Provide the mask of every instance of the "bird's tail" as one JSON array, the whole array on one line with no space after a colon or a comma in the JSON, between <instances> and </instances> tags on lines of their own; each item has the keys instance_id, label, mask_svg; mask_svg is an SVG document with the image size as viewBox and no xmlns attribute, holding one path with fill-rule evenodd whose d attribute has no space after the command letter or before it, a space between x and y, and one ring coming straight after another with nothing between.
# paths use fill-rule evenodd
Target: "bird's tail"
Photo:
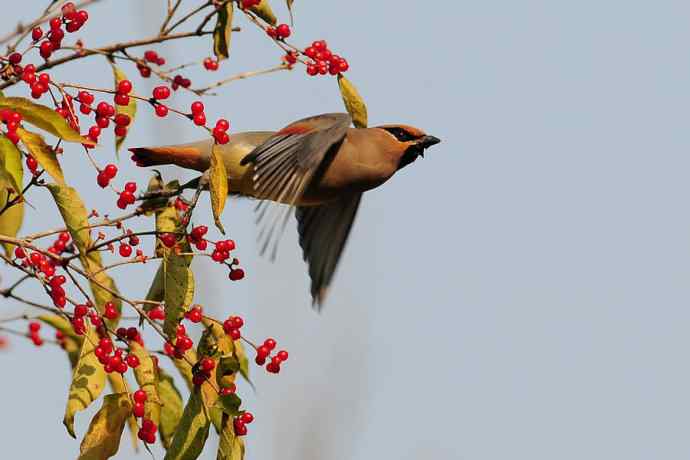
<instances>
[{"instance_id":1,"label":"bird's tail","mask_svg":"<svg viewBox=\"0 0 690 460\"><path fill-rule=\"evenodd\" d=\"M208 168L208 158L198 145L191 144L189 145L168 146L154 147L138 147L129 149L132 154L131 159L139 166L144 167L173 164L182 167L202 171Z\"/></svg>"}]
</instances>

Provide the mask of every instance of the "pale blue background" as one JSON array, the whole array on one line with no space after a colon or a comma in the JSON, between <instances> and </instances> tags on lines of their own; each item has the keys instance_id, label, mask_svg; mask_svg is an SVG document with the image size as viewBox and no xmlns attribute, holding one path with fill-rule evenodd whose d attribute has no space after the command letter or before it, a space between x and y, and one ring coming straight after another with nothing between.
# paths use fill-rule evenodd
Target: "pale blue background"
<instances>
[{"instance_id":1,"label":"pale blue background","mask_svg":"<svg viewBox=\"0 0 690 460\"><path fill-rule=\"evenodd\" d=\"M690 312L689 120L690 116L690 7L682 1L438 1L386 0L296 1L296 44L323 37L352 62L348 76L358 85L369 106L371 124L399 121L418 125L444 141L381 189L367 195L323 315L314 314L308 307L307 280L292 228L286 236L278 263L272 265L256 257L250 202L230 202L223 221L240 244L239 255L250 276L245 283L230 284L217 266L202 262L198 300L223 315L238 311L246 315L248 335L259 338L274 334L292 355L280 377L254 371L257 393L245 400L257 417L248 437L248 459L400 459L535 460L686 459L690 457ZM63 353L50 347L39 350L15 340L12 353L1 354L2 458L75 458L79 442L70 440L60 424L69 377ZM234 83L207 104L209 116L227 115L236 130L277 128L301 116L342 109L333 79L307 79L301 71ZM163 1L110 1L92 9L92 20L83 35L89 45L157 30ZM279 55L257 30L240 18L244 31L234 37L232 59L216 74L194 78L198 81L270 66ZM200 133L188 124L145 116L133 131L127 145L193 140ZM89 187L89 205L115 210L113 196L98 189L79 149L68 151L64 162L69 181ZM110 85L109 68L97 58L59 75L96 85ZM3 31L47 3L33 0L4 6L0 24ZM208 41L162 47L169 61L182 62L208 54ZM122 287L143 296L153 267L143 276L141 270L122 271ZM33 212L26 232L57 222L55 215ZM148 176L123 159L122 168L142 181ZM92 410L77 417L77 431L83 435ZM106 163L113 155L106 147L96 154ZM44 194L34 198L37 207L50 206ZM131 458L127 439L119 458ZM282 18L288 17L280 1L273 1ZM176 100L185 105L192 99L179 95ZM135 82L142 92L152 84ZM210 447L203 458L216 458Z\"/></svg>"}]
</instances>

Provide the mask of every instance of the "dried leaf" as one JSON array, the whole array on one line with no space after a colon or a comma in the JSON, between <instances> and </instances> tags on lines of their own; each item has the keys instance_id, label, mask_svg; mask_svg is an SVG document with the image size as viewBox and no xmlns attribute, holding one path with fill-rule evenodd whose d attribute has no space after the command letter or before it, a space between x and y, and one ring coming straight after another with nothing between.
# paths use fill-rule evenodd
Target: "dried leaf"
<instances>
[{"instance_id":1,"label":"dried leaf","mask_svg":"<svg viewBox=\"0 0 690 460\"><path fill-rule=\"evenodd\" d=\"M139 358L140 364L134 370L135 377L140 389L144 390L147 395L147 399L145 403L145 417L153 421L158 426L160 422L161 410L161 401L158 392L158 373L157 366L146 349L135 341L129 341L130 352Z\"/></svg>"},{"instance_id":2,"label":"dried leaf","mask_svg":"<svg viewBox=\"0 0 690 460\"><path fill-rule=\"evenodd\" d=\"M367 108L361 96L355 87L347 78L340 74L338 77L338 83L345 106L349 114L351 115L354 125L359 128L366 128L368 123L367 116Z\"/></svg>"},{"instance_id":3,"label":"dried leaf","mask_svg":"<svg viewBox=\"0 0 690 460\"><path fill-rule=\"evenodd\" d=\"M0 136L0 165L9 176L13 188L21 195L23 186L23 167L21 159L21 153L17 147L8 139L4 136ZM23 198L4 211L0 216L0 233L9 236L16 236L23 222L24 212L24 203ZM2 243L7 255L11 255L15 247L8 243ZM4 192L0 198L0 210L5 206L8 195Z\"/></svg>"},{"instance_id":4,"label":"dried leaf","mask_svg":"<svg viewBox=\"0 0 690 460\"><path fill-rule=\"evenodd\" d=\"M70 126L68 122L64 119L56 112L50 108L33 102L27 99L18 97L0 97L0 109L10 109L21 114L24 121L48 132L53 135L62 139L68 142L74 142L89 145L97 145L91 140L82 136Z\"/></svg>"},{"instance_id":5,"label":"dried leaf","mask_svg":"<svg viewBox=\"0 0 690 460\"><path fill-rule=\"evenodd\" d=\"M213 45L214 53L219 61L229 57L229 53L231 41L233 14L233 2L228 2L219 9L217 17L217 21L213 35Z\"/></svg>"},{"instance_id":6,"label":"dried leaf","mask_svg":"<svg viewBox=\"0 0 690 460\"><path fill-rule=\"evenodd\" d=\"M261 0L261 3L257 5L250 8L250 11L254 12L258 16L264 20L272 25L276 25L277 19L275 15L272 10L271 6L269 5L268 0Z\"/></svg>"},{"instance_id":7,"label":"dried leaf","mask_svg":"<svg viewBox=\"0 0 690 460\"><path fill-rule=\"evenodd\" d=\"M161 436L161 441L164 447L168 449L172 442L173 435L178 425L183 413L183 405L181 396L174 383L173 378L160 368L159 370L158 392L162 406L161 407L159 431Z\"/></svg>"},{"instance_id":8,"label":"dried leaf","mask_svg":"<svg viewBox=\"0 0 690 460\"><path fill-rule=\"evenodd\" d=\"M100 270L103 268L100 252L96 251L89 251L93 244L88 226L87 211L78 193L71 187L52 184L48 188L54 199L65 223L79 252L79 259L85 271L91 275L89 281L96 303L96 307L100 313L103 313L105 303L112 302L118 311L121 311L121 300L113 294L118 292L115 283L106 272ZM106 320L106 324L112 329L116 327L120 317L114 320Z\"/></svg>"},{"instance_id":9,"label":"dried leaf","mask_svg":"<svg viewBox=\"0 0 690 460\"><path fill-rule=\"evenodd\" d=\"M65 184L63 172L54 151L45 141L41 135L19 128L17 132L23 144L44 170L59 184L63 185Z\"/></svg>"},{"instance_id":10,"label":"dried leaf","mask_svg":"<svg viewBox=\"0 0 690 460\"><path fill-rule=\"evenodd\" d=\"M228 193L228 177L222 155L222 151L219 145L214 145L212 151L210 173L210 193L212 209L216 226L223 234L225 233L220 219L225 205Z\"/></svg>"},{"instance_id":11,"label":"dried leaf","mask_svg":"<svg viewBox=\"0 0 690 460\"><path fill-rule=\"evenodd\" d=\"M200 390L197 386L191 393L188 401L174 435L172 443L165 456L165 460L192 460L197 458L202 451L209 433L210 423L210 419L207 411L203 403Z\"/></svg>"},{"instance_id":12,"label":"dried leaf","mask_svg":"<svg viewBox=\"0 0 690 460\"><path fill-rule=\"evenodd\" d=\"M125 422L132 409L128 393L118 393L105 396L102 407L96 414L92 420L88 430L81 444L78 460L105 460L115 455L119 449L120 439L124 428Z\"/></svg>"},{"instance_id":13,"label":"dried leaf","mask_svg":"<svg viewBox=\"0 0 690 460\"><path fill-rule=\"evenodd\" d=\"M74 417L76 413L85 409L96 399L98 398L105 385L105 378L106 374L102 366L95 355L94 350L99 340L98 336L93 328L89 328L83 341L77 364L74 370L64 417L63 423L71 436L77 438L74 429Z\"/></svg>"},{"instance_id":14,"label":"dried leaf","mask_svg":"<svg viewBox=\"0 0 690 460\"><path fill-rule=\"evenodd\" d=\"M135 119L137 110L137 103L135 98L130 97L129 104L126 106L115 105L117 114L124 114L130 117L130 126L132 125ZM120 68L111 62L111 64L113 71L116 90L120 81L128 80L128 78ZM119 137L116 136L115 146L117 155L122 144L125 140L127 136Z\"/></svg>"}]
</instances>

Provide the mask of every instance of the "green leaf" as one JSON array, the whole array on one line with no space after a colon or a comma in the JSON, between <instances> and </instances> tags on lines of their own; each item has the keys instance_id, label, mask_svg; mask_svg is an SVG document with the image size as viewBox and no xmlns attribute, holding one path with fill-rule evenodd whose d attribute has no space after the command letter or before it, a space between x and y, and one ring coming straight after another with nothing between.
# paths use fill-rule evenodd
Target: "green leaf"
<instances>
[{"instance_id":1,"label":"green leaf","mask_svg":"<svg viewBox=\"0 0 690 460\"><path fill-rule=\"evenodd\" d=\"M244 441L241 437L235 436L234 432L233 419L230 415L224 414L222 422L222 429L220 435L218 451L217 456L217 460L242 460L244 457L245 448Z\"/></svg>"},{"instance_id":2,"label":"green leaf","mask_svg":"<svg viewBox=\"0 0 690 460\"><path fill-rule=\"evenodd\" d=\"M119 448L120 440L126 421L132 409L128 393L118 393L105 396L101 409L96 413L91 422L88 430L80 446L80 454L77 460L104 460L110 458L116 454Z\"/></svg>"},{"instance_id":3,"label":"green leaf","mask_svg":"<svg viewBox=\"0 0 690 460\"><path fill-rule=\"evenodd\" d=\"M269 5L268 0L261 0L261 3L249 9L265 21L272 25L276 25L277 19L275 15L272 10L271 6Z\"/></svg>"},{"instance_id":4,"label":"green leaf","mask_svg":"<svg viewBox=\"0 0 690 460\"><path fill-rule=\"evenodd\" d=\"M166 450L170 447L174 433L178 425L183 413L183 405L181 396L175 385L172 377L163 370L159 368L158 392L162 406L161 407L159 431L161 436L161 442Z\"/></svg>"},{"instance_id":5,"label":"green leaf","mask_svg":"<svg viewBox=\"0 0 690 460\"><path fill-rule=\"evenodd\" d=\"M100 313L103 313L105 303L112 302L118 311L121 311L121 300L114 293L119 293L113 279L104 271L100 271L103 267L100 251L88 251L93 247L86 208L76 190L68 186L52 184L48 187L57 205L58 209L79 253L79 259L85 271L90 274L89 283L96 302L96 307ZM119 317L114 320L106 320L106 324L112 329L118 325Z\"/></svg>"},{"instance_id":6,"label":"green leaf","mask_svg":"<svg viewBox=\"0 0 690 460\"><path fill-rule=\"evenodd\" d=\"M161 401L158 392L158 375L157 366L146 349L135 341L129 341L130 352L139 358L140 364L133 370L135 377L140 389L145 390L147 397L145 404L145 417L153 421L158 426L160 422L161 410Z\"/></svg>"},{"instance_id":7,"label":"green leaf","mask_svg":"<svg viewBox=\"0 0 690 460\"><path fill-rule=\"evenodd\" d=\"M225 413L231 416L237 416L242 412L238 409L240 408L242 401L236 394L232 393L231 394L225 395L219 397L216 403L216 407L220 409Z\"/></svg>"},{"instance_id":8,"label":"green leaf","mask_svg":"<svg viewBox=\"0 0 690 460\"><path fill-rule=\"evenodd\" d=\"M164 331L171 340L175 340L177 327L192 303L194 294L194 276L192 271L188 268L188 263L183 256L172 254L164 258L163 262L164 272L164 290L165 310L166 316L163 327Z\"/></svg>"},{"instance_id":9,"label":"green leaf","mask_svg":"<svg viewBox=\"0 0 690 460\"><path fill-rule=\"evenodd\" d=\"M38 162L41 167L59 184L64 185L65 182L63 173L54 150L47 144L41 135L19 128L17 132L23 144L31 154Z\"/></svg>"},{"instance_id":10,"label":"green leaf","mask_svg":"<svg viewBox=\"0 0 690 460\"><path fill-rule=\"evenodd\" d=\"M212 149L210 173L210 193L212 209L216 226L224 235L225 232L220 219L225 205L228 193L228 177L222 155L222 151L219 145L214 145Z\"/></svg>"},{"instance_id":11,"label":"green leaf","mask_svg":"<svg viewBox=\"0 0 690 460\"><path fill-rule=\"evenodd\" d=\"M62 118L59 114L50 108L33 102L27 99L18 97L0 97L0 109L6 108L17 112L21 114L24 121L48 132L53 135L62 139L68 142L74 142L89 145L97 145L91 140L82 136L70 126L66 120Z\"/></svg>"},{"instance_id":12,"label":"green leaf","mask_svg":"<svg viewBox=\"0 0 690 460\"><path fill-rule=\"evenodd\" d=\"M197 386L191 393L188 401L174 435L172 443L165 456L165 460L192 460L197 458L202 451L209 433L210 423L210 419L207 411L203 403L200 390Z\"/></svg>"},{"instance_id":13,"label":"green leaf","mask_svg":"<svg viewBox=\"0 0 690 460\"><path fill-rule=\"evenodd\" d=\"M219 61L229 57L229 53L231 41L233 14L233 2L229 2L222 6L221 6L218 12L217 22L213 34L213 47L214 53Z\"/></svg>"},{"instance_id":14,"label":"green leaf","mask_svg":"<svg viewBox=\"0 0 690 460\"><path fill-rule=\"evenodd\" d=\"M98 335L93 328L89 328L83 341L77 364L74 370L70 387L63 423L71 436L77 438L74 429L74 417L76 413L85 409L96 399L98 398L104 387L106 374L102 366L95 355L94 351L99 339Z\"/></svg>"},{"instance_id":15,"label":"green leaf","mask_svg":"<svg viewBox=\"0 0 690 460\"><path fill-rule=\"evenodd\" d=\"M13 188L21 195L23 187L23 167L21 159L21 153L17 147L8 139L4 136L0 136L0 150L1 160L0 164L8 175ZM24 212L24 203L23 198L4 211L0 216L0 233L9 236L16 236L23 222ZM8 243L4 243L3 246L7 256L11 255L15 247ZM0 199L0 210L5 206L8 195L5 192Z\"/></svg>"},{"instance_id":16,"label":"green leaf","mask_svg":"<svg viewBox=\"0 0 690 460\"><path fill-rule=\"evenodd\" d=\"M349 114L351 115L354 125L359 128L366 128L368 123L367 110L365 103L354 85L345 77L341 73L338 76L338 83L345 106Z\"/></svg>"},{"instance_id":17,"label":"green leaf","mask_svg":"<svg viewBox=\"0 0 690 460\"><path fill-rule=\"evenodd\" d=\"M129 116L130 120L130 125L131 127L136 117L137 107L137 102L135 98L131 97L128 106L115 105L117 113ZM113 71L115 83L115 88L116 90L120 81L128 80L128 78L120 68L111 62L111 64ZM127 136L119 137L116 136L115 146L117 155L122 144L125 140Z\"/></svg>"}]
</instances>

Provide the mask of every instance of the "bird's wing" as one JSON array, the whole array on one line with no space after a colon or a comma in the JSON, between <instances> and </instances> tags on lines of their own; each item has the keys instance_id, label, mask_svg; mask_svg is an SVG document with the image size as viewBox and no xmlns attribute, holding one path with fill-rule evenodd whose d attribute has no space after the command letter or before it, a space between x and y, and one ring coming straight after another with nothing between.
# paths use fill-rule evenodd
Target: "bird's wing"
<instances>
[{"instance_id":1,"label":"bird's wing","mask_svg":"<svg viewBox=\"0 0 690 460\"><path fill-rule=\"evenodd\" d=\"M255 197L263 200L257 207L257 223L262 224L262 228L259 234L259 243L263 255L272 243L272 257L275 258L278 243L293 207L297 204L333 147L339 145L344 138L351 123L351 117L344 113L334 113L321 115L300 120L289 125L276 133L242 159L241 165L253 164L254 168L253 180ZM270 206L269 202L286 203L289 207Z\"/></svg>"},{"instance_id":2,"label":"bird's wing","mask_svg":"<svg viewBox=\"0 0 690 460\"><path fill-rule=\"evenodd\" d=\"M317 310L321 308L334 273L348 237L360 203L362 194L357 193L320 206L298 207L296 213L298 224L299 239L303 252L304 260L308 263L311 282L311 291L313 303Z\"/></svg>"}]
</instances>

